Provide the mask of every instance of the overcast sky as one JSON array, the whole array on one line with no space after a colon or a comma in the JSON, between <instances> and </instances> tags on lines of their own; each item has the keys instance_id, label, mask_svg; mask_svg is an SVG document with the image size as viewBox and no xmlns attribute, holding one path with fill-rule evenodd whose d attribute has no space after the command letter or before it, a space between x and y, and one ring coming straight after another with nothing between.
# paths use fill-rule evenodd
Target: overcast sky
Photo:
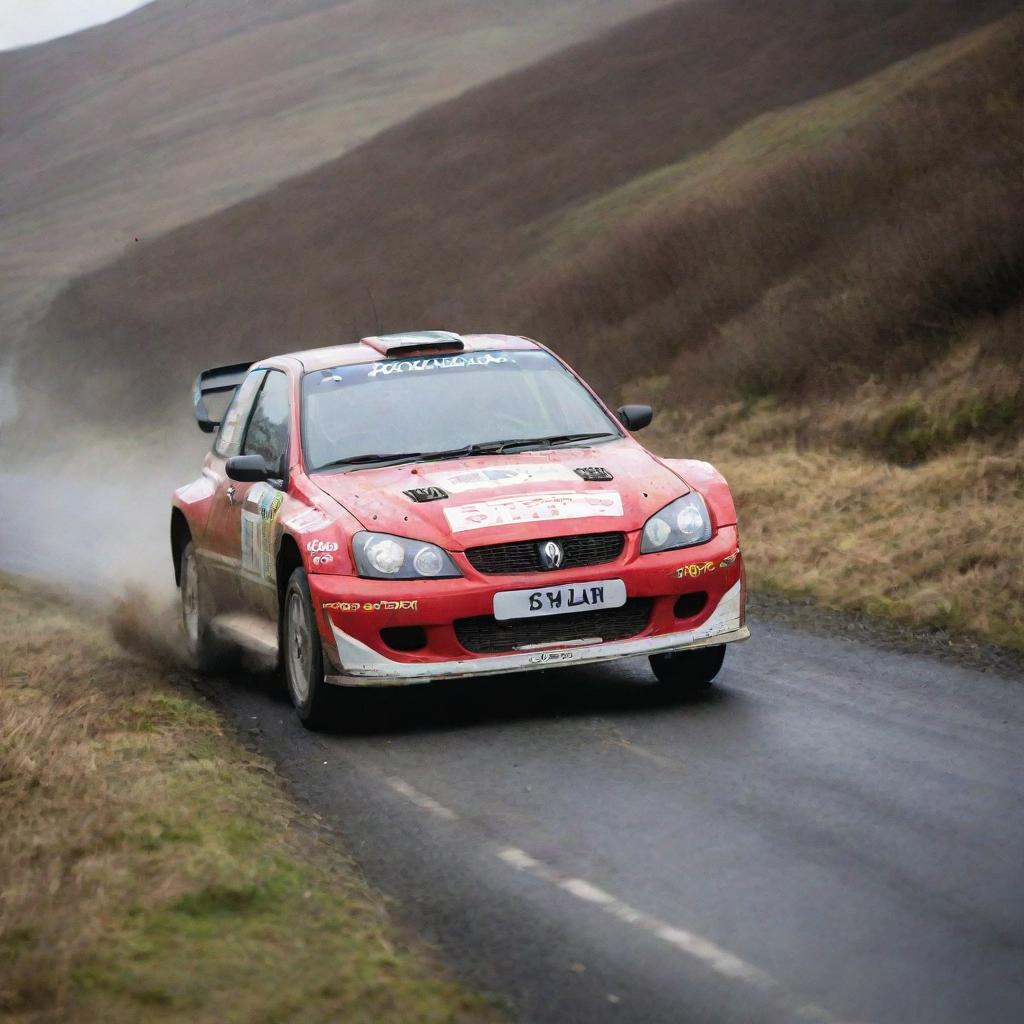
<instances>
[{"instance_id":1,"label":"overcast sky","mask_svg":"<svg viewBox=\"0 0 1024 1024\"><path fill-rule=\"evenodd\" d=\"M0 0L0 50L10 49L65 35L115 18L143 5L149 0Z\"/></svg>"}]
</instances>

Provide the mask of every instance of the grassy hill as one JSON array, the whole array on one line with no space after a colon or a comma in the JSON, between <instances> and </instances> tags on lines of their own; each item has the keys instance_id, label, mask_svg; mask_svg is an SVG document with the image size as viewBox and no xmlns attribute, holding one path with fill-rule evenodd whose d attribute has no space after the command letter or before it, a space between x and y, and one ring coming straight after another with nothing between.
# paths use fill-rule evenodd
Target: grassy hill
<instances>
[{"instance_id":1,"label":"grassy hill","mask_svg":"<svg viewBox=\"0 0 1024 1024\"><path fill-rule=\"evenodd\" d=\"M219 0L215 3L157 0L121 19L53 42L0 54L3 129L0 142L0 333L9 347L68 278L116 257L136 243L261 191L284 178L338 156L385 127L474 85L588 36L617 21L655 6L660 0L348 0Z\"/></svg>"},{"instance_id":2,"label":"grassy hill","mask_svg":"<svg viewBox=\"0 0 1024 1024\"><path fill-rule=\"evenodd\" d=\"M426 112L314 172L166 236L75 282L54 304L34 339L35 383L55 368L94 367L75 403L77 414L98 423L114 408L128 424L185 418L189 380L199 366L372 333L375 305L388 330L416 325L523 330L552 343L610 394L654 399L661 412L652 436L663 450L708 456L723 465L739 493L753 581L837 605L962 629L1024 647L1024 593L1015 568L1024 563L1022 299L1024 295L1024 23L1015 2L906 0L817 3L693 0L655 12Z\"/></svg>"},{"instance_id":3,"label":"grassy hill","mask_svg":"<svg viewBox=\"0 0 1024 1024\"><path fill-rule=\"evenodd\" d=\"M90 380L94 411L106 416L113 393L124 409L151 416L156 403L181 396L199 365L372 333L375 305L388 329L430 322L472 327L530 328L582 360L585 371L604 366L609 352L594 360L566 335L564 322L546 323L521 302L509 302L512 286L522 286L539 247L549 245L551 221L646 176L706 152L758 117L842 89L1007 10L1008 0L847 0L826 4L772 0L694 0L655 12L511 76L492 82L385 132L358 150L269 192L132 250L120 260L75 282L53 306L32 344L32 361L47 378L54 353L63 369L82 364L116 371L108 388ZM602 228L592 240L599 251L607 235ZM124 352L143 352L144 360L123 360ZM639 275L629 268L630 288Z\"/></svg>"}]
</instances>

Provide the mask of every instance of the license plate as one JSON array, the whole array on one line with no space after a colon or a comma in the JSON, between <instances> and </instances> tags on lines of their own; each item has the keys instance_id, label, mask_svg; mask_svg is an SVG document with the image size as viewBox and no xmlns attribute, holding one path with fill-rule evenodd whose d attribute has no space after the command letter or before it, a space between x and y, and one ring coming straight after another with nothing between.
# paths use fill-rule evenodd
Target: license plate
<instances>
[{"instance_id":1,"label":"license plate","mask_svg":"<svg viewBox=\"0 0 1024 1024\"><path fill-rule=\"evenodd\" d=\"M621 579L551 586L528 590L509 591L496 593L493 600L494 618L504 620L580 612L601 608L612 608L624 606L627 598L625 584Z\"/></svg>"}]
</instances>

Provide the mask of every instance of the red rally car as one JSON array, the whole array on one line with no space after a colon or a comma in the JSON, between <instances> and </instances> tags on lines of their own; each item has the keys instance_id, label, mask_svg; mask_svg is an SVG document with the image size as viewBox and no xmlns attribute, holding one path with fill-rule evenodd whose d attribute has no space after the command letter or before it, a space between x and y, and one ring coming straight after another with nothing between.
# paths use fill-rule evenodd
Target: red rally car
<instances>
[{"instance_id":1,"label":"red rally car","mask_svg":"<svg viewBox=\"0 0 1024 1024\"><path fill-rule=\"evenodd\" d=\"M277 658L300 720L313 728L327 719L336 686L394 685L591 663L644 654L663 685L698 688L709 685L722 664L726 643L746 639L744 574L733 499L724 478L707 462L657 458L631 436L651 421L650 407L630 404L613 413L573 371L542 344L520 337L428 331L378 337L202 372L193 398L200 428L217 436L198 479L174 493L171 544L187 646L200 666L223 638ZM234 392L221 423L211 419L206 399Z\"/></svg>"}]
</instances>

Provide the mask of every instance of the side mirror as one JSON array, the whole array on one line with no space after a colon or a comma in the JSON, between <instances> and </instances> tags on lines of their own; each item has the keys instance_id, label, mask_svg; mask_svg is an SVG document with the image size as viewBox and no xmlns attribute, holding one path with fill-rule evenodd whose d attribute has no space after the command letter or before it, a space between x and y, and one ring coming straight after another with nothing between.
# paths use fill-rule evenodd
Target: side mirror
<instances>
[{"instance_id":1,"label":"side mirror","mask_svg":"<svg viewBox=\"0 0 1024 1024\"><path fill-rule=\"evenodd\" d=\"M270 472L262 455L256 454L231 456L226 462L225 471L228 478L240 482L264 482L270 477Z\"/></svg>"},{"instance_id":2,"label":"side mirror","mask_svg":"<svg viewBox=\"0 0 1024 1024\"><path fill-rule=\"evenodd\" d=\"M617 411L617 416L622 424L630 431L637 431L649 425L653 417L653 411L650 406L639 404L630 404L620 407Z\"/></svg>"}]
</instances>

